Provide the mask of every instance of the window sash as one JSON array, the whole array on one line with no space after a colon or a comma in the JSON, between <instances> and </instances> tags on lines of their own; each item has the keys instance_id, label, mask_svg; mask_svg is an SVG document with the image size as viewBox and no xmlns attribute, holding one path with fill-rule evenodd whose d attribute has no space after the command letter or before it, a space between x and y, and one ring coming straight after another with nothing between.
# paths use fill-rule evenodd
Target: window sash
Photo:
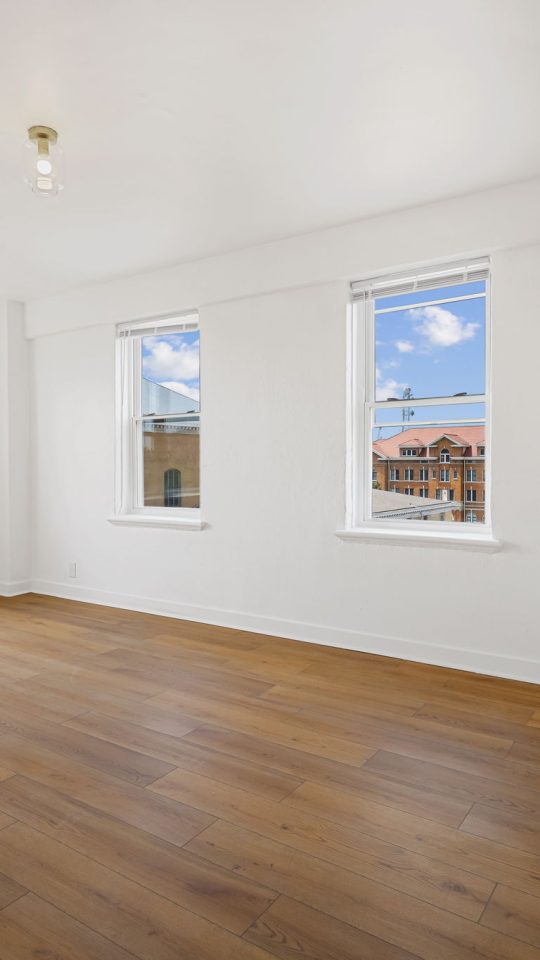
<instances>
[{"instance_id":1,"label":"window sash","mask_svg":"<svg viewBox=\"0 0 540 960\"><path fill-rule=\"evenodd\" d=\"M180 413L143 415L142 410L142 339L148 336L199 330L198 315L191 312L177 319L169 317L141 323L119 325L117 329L117 435L118 439L116 487L115 496L117 514L140 514L194 518L200 514L200 507L153 507L144 505L144 452L143 423L167 420L198 420L200 425L201 409L195 413Z\"/></svg>"},{"instance_id":2,"label":"window sash","mask_svg":"<svg viewBox=\"0 0 540 960\"><path fill-rule=\"evenodd\" d=\"M445 270L418 272L410 282L418 284L405 289L392 280L383 286L382 281L352 283L352 299L348 327L348 383L351 399L348 418L347 497L346 523L351 529L367 525L385 530L389 525L371 514L372 486L371 480L373 436L376 410L393 407L396 411L396 419L389 423L384 422L384 427L403 428L403 420L399 418L402 409L413 406L419 408L443 405L455 409L456 417L435 418L416 420L414 426L423 426L481 424L485 426L486 446L491 454L490 431L491 357L490 272L488 257L468 265L459 264ZM462 283L474 280L486 280L486 317L485 328L485 393L460 396L440 396L401 401L375 400L375 298ZM483 527L486 532L491 531L491 469L486 478L485 520ZM481 418L464 418L459 416L461 405L483 403L485 416ZM441 521L440 529L456 534L463 530L464 524L452 521ZM394 520L393 524L400 528L418 531L418 522L413 520Z\"/></svg>"}]
</instances>

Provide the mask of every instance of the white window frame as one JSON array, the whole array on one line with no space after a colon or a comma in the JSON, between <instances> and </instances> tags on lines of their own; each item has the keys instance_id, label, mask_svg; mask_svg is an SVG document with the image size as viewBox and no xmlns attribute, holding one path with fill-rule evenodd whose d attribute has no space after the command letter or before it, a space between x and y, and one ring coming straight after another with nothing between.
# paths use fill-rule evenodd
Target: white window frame
<instances>
[{"instance_id":1,"label":"white window frame","mask_svg":"<svg viewBox=\"0 0 540 960\"><path fill-rule=\"evenodd\" d=\"M396 410L396 431L403 426L398 417L403 406L428 407L442 405L455 407L455 424L470 422L459 417L461 404L484 403L486 448L491 452L491 314L490 295L491 275L489 258L482 258L471 263L463 262L440 267L412 269L408 274L356 282L353 286L353 297L348 313L347 345L348 349L347 376L348 385L346 485L346 515L344 528L335 532L344 539L393 543L417 541L492 550L501 546L494 536L492 523L491 470L488 462L486 485L485 523L473 536L463 523L444 520L437 524L435 533L413 520L382 520L371 516L371 482L373 430L376 409L389 408ZM374 300L383 286L397 294L403 291L403 286L414 274L418 290L426 288L426 303L441 302L430 296L430 290L458 281L455 277L460 276L462 282L476 280L481 273L486 280L485 307L485 394L415 399L411 401L377 401L375 394L375 323ZM453 301L480 296L473 294L448 299ZM449 422L448 418L440 422L442 428Z\"/></svg>"},{"instance_id":2,"label":"white window frame","mask_svg":"<svg viewBox=\"0 0 540 960\"><path fill-rule=\"evenodd\" d=\"M191 312L124 324L117 326L116 349L116 371L117 381L115 513L107 519L113 524L201 530L205 526L200 507L146 507L143 502L144 475L142 431L144 422L152 419L167 420L193 420L193 414L160 414L159 418L144 414L142 408L142 338L167 333L199 331L199 319L196 311ZM199 431L202 418L199 411Z\"/></svg>"}]
</instances>

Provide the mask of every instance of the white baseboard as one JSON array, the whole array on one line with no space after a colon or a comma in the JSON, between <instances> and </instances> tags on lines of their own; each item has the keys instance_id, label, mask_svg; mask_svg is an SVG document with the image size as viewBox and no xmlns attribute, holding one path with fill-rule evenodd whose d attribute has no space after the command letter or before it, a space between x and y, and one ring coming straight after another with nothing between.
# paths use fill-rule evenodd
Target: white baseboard
<instances>
[{"instance_id":1,"label":"white baseboard","mask_svg":"<svg viewBox=\"0 0 540 960\"><path fill-rule=\"evenodd\" d=\"M32 589L32 583L28 580L23 580L19 581L14 581L6 582L0 581L0 596L5 597L12 597L21 595L30 592Z\"/></svg>"},{"instance_id":2,"label":"white baseboard","mask_svg":"<svg viewBox=\"0 0 540 960\"><path fill-rule=\"evenodd\" d=\"M36 580L31 582L31 590L35 593L180 619L206 623L285 638L441 666L488 675L540 684L540 661L502 655L461 647L450 647L402 638L277 618L231 610L205 607L125 594L118 594L71 584Z\"/></svg>"}]
</instances>

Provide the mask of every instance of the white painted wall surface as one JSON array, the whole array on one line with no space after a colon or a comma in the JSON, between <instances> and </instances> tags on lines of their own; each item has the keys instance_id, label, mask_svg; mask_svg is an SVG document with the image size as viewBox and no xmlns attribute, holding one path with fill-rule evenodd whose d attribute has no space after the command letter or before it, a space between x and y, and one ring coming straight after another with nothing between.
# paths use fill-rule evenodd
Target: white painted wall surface
<instances>
[{"instance_id":1,"label":"white painted wall surface","mask_svg":"<svg viewBox=\"0 0 540 960\"><path fill-rule=\"evenodd\" d=\"M0 593L7 595L23 592L29 588L30 568L30 442L29 423L30 409L29 344L25 336L24 304L0 300Z\"/></svg>"},{"instance_id":2,"label":"white painted wall surface","mask_svg":"<svg viewBox=\"0 0 540 960\"><path fill-rule=\"evenodd\" d=\"M203 425L202 429L203 515L209 526L202 532L115 527L107 522L114 500L114 321L136 315L137 291L142 295L139 315L195 305L193 288L170 287L160 299L158 274L123 282L31 305L29 323L33 356L33 580L35 590L145 609L540 682L539 618L540 512L535 484L540 472L537 383L540 336L538 305L540 246L529 243L534 229L540 238L539 188L535 183L515 214L515 189L485 195L381 219L374 232L377 251L368 259L370 224L357 225L358 255L348 249L347 266L339 271L334 253L332 281L244 297L201 308ZM456 258L471 252L490 253L493 249L494 388L493 438L495 535L505 542L502 552L490 554L433 547L343 542L334 535L344 519L345 398L345 315L349 286L339 277L353 268L362 277L374 263L379 268L438 257ZM246 293L267 278L249 272L260 252L248 253L243 281ZM280 279L300 277L307 261L297 256L285 271L285 253L281 251ZM68 580L68 562L78 562L78 580ZM309 260L316 241L308 237L302 250ZM517 463L527 467L527 479L520 478ZM329 237L320 235L320 258Z\"/></svg>"}]
</instances>

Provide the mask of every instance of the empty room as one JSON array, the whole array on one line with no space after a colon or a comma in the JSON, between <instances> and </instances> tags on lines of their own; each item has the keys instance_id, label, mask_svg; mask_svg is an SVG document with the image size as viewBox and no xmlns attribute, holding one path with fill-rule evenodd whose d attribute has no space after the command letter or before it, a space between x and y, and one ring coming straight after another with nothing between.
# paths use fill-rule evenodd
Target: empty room
<instances>
[{"instance_id":1,"label":"empty room","mask_svg":"<svg viewBox=\"0 0 540 960\"><path fill-rule=\"evenodd\" d=\"M540 960L540 447L539 420L540 310L540 3L536 0L81 0L5 0L0 36L0 960Z\"/></svg>"}]
</instances>

